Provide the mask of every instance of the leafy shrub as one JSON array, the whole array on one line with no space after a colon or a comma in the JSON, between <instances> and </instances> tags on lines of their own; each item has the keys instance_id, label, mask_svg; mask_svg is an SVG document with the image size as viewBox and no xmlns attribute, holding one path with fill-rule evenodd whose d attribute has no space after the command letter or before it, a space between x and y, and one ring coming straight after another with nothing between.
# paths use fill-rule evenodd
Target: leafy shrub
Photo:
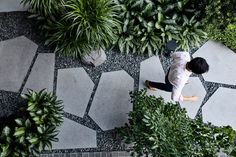
<instances>
[{"instance_id":1,"label":"leafy shrub","mask_svg":"<svg viewBox=\"0 0 236 157\"><path fill-rule=\"evenodd\" d=\"M142 90L131 94L131 101L135 109L129 113L129 124L125 124L127 126L119 130L121 134L126 143L131 143L134 145L133 148L137 156L141 156L143 154L150 154L155 157L189 157L191 156L198 157L215 156L221 147L229 154L232 145L234 147L235 134L234 130L230 126L224 127L216 127L210 124L205 124L199 119L193 120L188 117L185 109L183 109L178 105L170 102L166 102L161 98L157 98L153 96L147 96L146 91Z\"/></svg>"},{"instance_id":2,"label":"leafy shrub","mask_svg":"<svg viewBox=\"0 0 236 157\"><path fill-rule=\"evenodd\" d=\"M206 29L209 38L215 40L219 41L223 43L227 46L235 50L236 48L236 1L230 0L210 0L207 6L205 11L206 13L205 21L206 25Z\"/></svg>"},{"instance_id":3,"label":"leafy shrub","mask_svg":"<svg viewBox=\"0 0 236 157\"><path fill-rule=\"evenodd\" d=\"M117 18L118 13L117 12L118 8L112 0L71 0L66 2L65 7L66 13L62 19L58 22L51 26L53 32L49 37L48 43L53 43L57 45L56 51L61 52L67 55L71 55L75 57L78 57L86 53L88 53L99 48L104 48L102 49L108 48L111 44L117 40L117 36L116 34L117 28L119 24Z\"/></svg>"},{"instance_id":4,"label":"leafy shrub","mask_svg":"<svg viewBox=\"0 0 236 157\"><path fill-rule=\"evenodd\" d=\"M54 141L56 142L58 140L56 137L58 133L57 127L60 126L63 120L63 106L61 105L62 101L58 100L52 93L48 93L44 90L37 93L29 89L28 94L22 95L22 96L27 102L27 108L23 110L18 118L15 119L14 122L11 122L11 125L0 128L0 157L27 157L31 154L36 155L46 147L51 148L51 142Z\"/></svg>"},{"instance_id":5,"label":"leafy shrub","mask_svg":"<svg viewBox=\"0 0 236 157\"><path fill-rule=\"evenodd\" d=\"M202 31L202 26L198 19L200 16L199 11L195 9L198 5L194 2L187 0L116 0L116 3L120 6L121 12L119 16L123 23L119 33L120 37L118 41L118 45L121 52L129 53L130 52L147 53L149 54L161 52L168 41L176 40L180 48L187 50L191 47L198 46L202 39L206 37L206 33Z\"/></svg>"}]
</instances>

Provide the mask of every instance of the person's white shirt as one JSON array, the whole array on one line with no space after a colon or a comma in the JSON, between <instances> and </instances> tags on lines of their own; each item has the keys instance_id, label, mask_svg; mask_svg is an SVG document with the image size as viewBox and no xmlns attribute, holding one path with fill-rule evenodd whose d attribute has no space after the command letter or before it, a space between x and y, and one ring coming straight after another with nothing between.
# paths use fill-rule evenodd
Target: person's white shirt
<instances>
[{"instance_id":1,"label":"person's white shirt","mask_svg":"<svg viewBox=\"0 0 236 157\"><path fill-rule=\"evenodd\" d=\"M183 101L183 97L181 93L184 86L188 80L192 72L187 70L186 67L187 62L191 61L190 60L190 56L188 52L175 52L172 56L173 62L172 60L172 65L171 65L168 77L169 82L173 85L173 91L172 89L171 99L175 101Z\"/></svg>"}]
</instances>

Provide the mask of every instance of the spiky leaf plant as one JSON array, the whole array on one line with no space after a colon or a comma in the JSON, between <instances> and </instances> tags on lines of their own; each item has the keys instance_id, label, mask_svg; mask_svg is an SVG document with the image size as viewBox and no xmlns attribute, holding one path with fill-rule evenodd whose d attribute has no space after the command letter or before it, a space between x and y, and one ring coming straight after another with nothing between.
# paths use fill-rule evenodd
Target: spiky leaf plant
<instances>
[{"instance_id":1,"label":"spiky leaf plant","mask_svg":"<svg viewBox=\"0 0 236 157\"><path fill-rule=\"evenodd\" d=\"M189 0L116 0L116 2L120 7L121 13L119 18L123 21L122 28L119 33L120 37L118 41L118 45L121 52L125 52L127 53L131 52L136 53L146 53L150 54L155 53L162 52L167 42L172 40L176 40L180 48L187 50L191 47L198 46L200 42L206 35L202 30L202 26L200 22L198 22L199 12L195 8L195 3L193 3Z\"/></svg>"},{"instance_id":2,"label":"spiky leaf plant","mask_svg":"<svg viewBox=\"0 0 236 157\"><path fill-rule=\"evenodd\" d=\"M47 16L55 15L61 12L63 10L61 10L63 6L64 2L64 0L22 0L21 3L25 5L29 5L30 9L31 12L36 13L44 17L49 17Z\"/></svg>"},{"instance_id":3,"label":"spiky leaf plant","mask_svg":"<svg viewBox=\"0 0 236 157\"><path fill-rule=\"evenodd\" d=\"M111 0L71 0L66 2L65 7L67 12L63 19L56 23L52 26L53 32L48 40L49 43L53 43L57 45L56 51L61 52L64 54L76 57L80 57L82 55L90 52L97 49L102 48L104 49L109 47L113 42L116 42L117 38L117 31L119 24L118 17L117 19L118 13L118 8L116 4Z\"/></svg>"},{"instance_id":4,"label":"spiky leaf plant","mask_svg":"<svg viewBox=\"0 0 236 157\"><path fill-rule=\"evenodd\" d=\"M59 20L64 13L65 12L64 3L65 3L64 0L21 0L21 3L25 5L29 6L29 11L30 13L29 18L34 19L38 28L42 31L41 34L44 34L46 37L48 34L48 29L50 29L50 25L51 23Z\"/></svg>"},{"instance_id":5,"label":"spiky leaf plant","mask_svg":"<svg viewBox=\"0 0 236 157\"><path fill-rule=\"evenodd\" d=\"M31 155L35 155L39 154L42 150L46 148L46 147L51 148L51 144L54 140L55 143L58 139L56 137L58 133L57 127L61 125L63 120L63 110L62 101L58 100L52 93L48 93L44 90L37 93L29 89L28 94L22 95L22 96L27 102L27 108L22 111L16 119L10 125L0 129L0 157L28 157L31 153Z\"/></svg>"}]
</instances>

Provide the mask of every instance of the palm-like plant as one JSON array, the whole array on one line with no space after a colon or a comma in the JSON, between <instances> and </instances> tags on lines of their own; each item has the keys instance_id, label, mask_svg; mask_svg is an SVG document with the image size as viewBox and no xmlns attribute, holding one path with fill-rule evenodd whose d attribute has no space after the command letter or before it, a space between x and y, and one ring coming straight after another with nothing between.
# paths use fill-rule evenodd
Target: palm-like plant
<instances>
[{"instance_id":1,"label":"palm-like plant","mask_svg":"<svg viewBox=\"0 0 236 157\"><path fill-rule=\"evenodd\" d=\"M57 49L55 50L63 53L67 55L71 55L75 57L79 57L84 54L89 53L90 51L102 48L104 49L108 47L114 42L116 42L117 38L116 32L118 28L119 22L117 17L118 15L118 8L112 0L71 0L66 2L65 7L67 12L61 21L54 23L53 32L50 36L48 42L56 44Z\"/></svg>"}]
</instances>

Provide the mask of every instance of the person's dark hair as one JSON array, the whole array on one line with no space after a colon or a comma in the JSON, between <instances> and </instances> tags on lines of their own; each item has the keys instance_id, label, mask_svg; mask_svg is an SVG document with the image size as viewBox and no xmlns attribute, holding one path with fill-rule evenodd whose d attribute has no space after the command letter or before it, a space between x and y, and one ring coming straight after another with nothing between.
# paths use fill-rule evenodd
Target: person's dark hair
<instances>
[{"instance_id":1,"label":"person's dark hair","mask_svg":"<svg viewBox=\"0 0 236 157\"><path fill-rule=\"evenodd\" d=\"M192 71L193 73L198 74L202 74L208 71L209 70L209 66L205 59L200 57L197 57L193 59L189 62L188 63L187 65L188 69Z\"/></svg>"}]
</instances>

